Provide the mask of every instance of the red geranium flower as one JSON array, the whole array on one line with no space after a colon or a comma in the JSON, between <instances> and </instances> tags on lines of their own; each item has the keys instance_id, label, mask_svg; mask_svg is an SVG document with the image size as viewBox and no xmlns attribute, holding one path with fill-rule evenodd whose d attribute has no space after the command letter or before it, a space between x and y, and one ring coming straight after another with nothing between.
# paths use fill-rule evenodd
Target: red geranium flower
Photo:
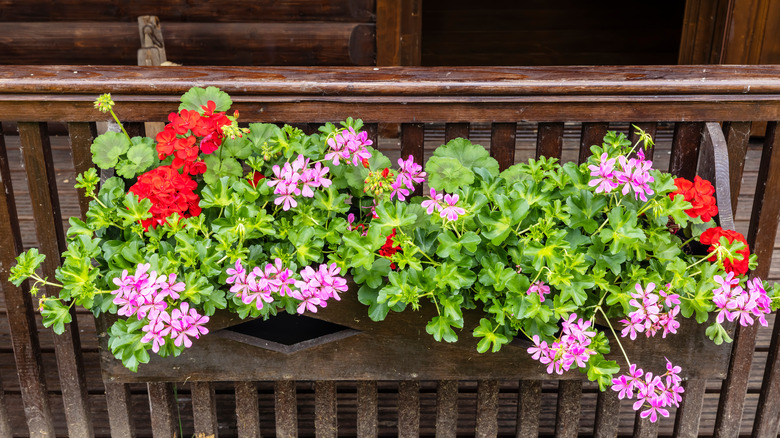
<instances>
[{"instance_id":1,"label":"red geranium flower","mask_svg":"<svg viewBox=\"0 0 780 438\"><path fill-rule=\"evenodd\" d=\"M742 249L736 252L742 256L741 260L734 259L733 262L727 259L723 261L725 271L734 273L738 275L742 275L747 273L748 269L750 251L746 239L741 233L731 230L725 230L720 227L714 227L705 231L700 237L701 244L710 245L708 251L712 253L720 244L720 238L725 237L729 242L740 241L746 246ZM717 257L714 253L708 260L713 261L717 261Z\"/></svg>"},{"instance_id":2,"label":"red geranium flower","mask_svg":"<svg viewBox=\"0 0 780 438\"><path fill-rule=\"evenodd\" d=\"M251 175L251 177L248 177L250 185L252 185L252 187L256 188L260 180L267 178L262 174L260 172L254 171Z\"/></svg>"},{"instance_id":3,"label":"red geranium flower","mask_svg":"<svg viewBox=\"0 0 780 438\"><path fill-rule=\"evenodd\" d=\"M181 174L171 166L161 166L139 176L137 182L128 190L142 199L149 199L152 203L151 212L152 218L142 221L145 230L163 223L174 213L178 213L181 218L200 215L201 209L198 205L200 198L192 191L197 188L197 184L187 173Z\"/></svg>"},{"instance_id":4,"label":"red geranium flower","mask_svg":"<svg viewBox=\"0 0 780 438\"><path fill-rule=\"evenodd\" d=\"M672 200L677 195L683 195L684 199L691 203L692 207L685 212L692 218L699 217L705 222L708 222L713 216L717 215L718 211L715 198L712 196L715 190L711 183L708 181L696 176L694 182L681 178L676 178L675 183L677 190L668 194Z\"/></svg>"},{"instance_id":5,"label":"red geranium flower","mask_svg":"<svg viewBox=\"0 0 780 438\"><path fill-rule=\"evenodd\" d=\"M401 246L393 246L393 238L396 234L396 229L393 229L392 233L388 236L387 236L385 244L377 251L380 256L390 258L394 254L402 250ZM396 269L395 262L390 264L391 269Z\"/></svg>"}]
</instances>

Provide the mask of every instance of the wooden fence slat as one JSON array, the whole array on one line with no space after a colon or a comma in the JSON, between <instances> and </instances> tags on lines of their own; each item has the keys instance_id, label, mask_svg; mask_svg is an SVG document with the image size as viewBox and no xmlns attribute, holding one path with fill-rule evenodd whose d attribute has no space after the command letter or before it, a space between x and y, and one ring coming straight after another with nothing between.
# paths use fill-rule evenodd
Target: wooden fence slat
<instances>
[{"instance_id":1,"label":"wooden fence slat","mask_svg":"<svg viewBox=\"0 0 780 438\"><path fill-rule=\"evenodd\" d=\"M675 176L693 180L696 174L696 169L698 161L698 157L704 124L697 122L679 122L675 124L674 136L672 144L669 172Z\"/></svg>"},{"instance_id":2,"label":"wooden fence slat","mask_svg":"<svg viewBox=\"0 0 780 438\"><path fill-rule=\"evenodd\" d=\"M578 380L559 380L555 432L556 438L574 437L578 437L579 422L581 411L582 381Z\"/></svg>"},{"instance_id":3,"label":"wooden fence slat","mask_svg":"<svg viewBox=\"0 0 780 438\"><path fill-rule=\"evenodd\" d=\"M27 426L31 435L54 437L54 430L43 369L32 301L26 283L18 288L8 281L9 269L15 262L15 258L22 250L22 243L4 136L0 125L0 267L0 288L4 294L8 320L17 373L20 383L22 400L25 408Z\"/></svg>"},{"instance_id":4,"label":"wooden fence slat","mask_svg":"<svg viewBox=\"0 0 780 438\"><path fill-rule=\"evenodd\" d=\"M291 380L274 381L276 436L285 438L292 437L297 437L298 432L297 411L297 401L296 382Z\"/></svg>"},{"instance_id":5,"label":"wooden fence slat","mask_svg":"<svg viewBox=\"0 0 780 438\"><path fill-rule=\"evenodd\" d=\"M378 131L378 123L367 123L363 125L363 130L367 132L369 138L372 142L372 146L375 150L379 148Z\"/></svg>"},{"instance_id":6,"label":"wooden fence slat","mask_svg":"<svg viewBox=\"0 0 780 438\"><path fill-rule=\"evenodd\" d=\"M194 428L195 434L201 434L215 438L218 436L218 424L216 410L216 403L215 390L213 382L193 382L191 385L191 395L193 412Z\"/></svg>"},{"instance_id":7,"label":"wooden fence slat","mask_svg":"<svg viewBox=\"0 0 780 438\"><path fill-rule=\"evenodd\" d=\"M446 143L453 139L458 138L469 138L470 132L470 123L445 123L445 143Z\"/></svg>"},{"instance_id":8,"label":"wooden fence slat","mask_svg":"<svg viewBox=\"0 0 780 438\"><path fill-rule=\"evenodd\" d=\"M730 182L728 158L728 145L719 124L715 122L707 122L703 131L702 144L699 160L699 176L711 182L716 190L714 195L720 206L717 219L720 226L726 229L735 229L733 212L731 208L731 201Z\"/></svg>"},{"instance_id":9,"label":"wooden fence slat","mask_svg":"<svg viewBox=\"0 0 780 438\"><path fill-rule=\"evenodd\" d=\"M758 178L758 182L748 238L749 243L754 242L751 248L758 256L758 267L752 274L763 279L769 274L780 212L780 134L777 122L769 122L767 129ZM780 326L776 317L761 389L753 432L753 437L762 437L777 436L780 425L780 378Z\"/></svg>"},{"instance_id":10,"label":"wooden fence slat","mask_svg":"<svg viewBox=\"0 0 780 438\"><path fill-rule=\"evenodd\" d=\"M536 158L538 159L541 156L560 158L561 156L563 143L564 123L557 122L547 123L538 123Z\"/></svg>"},{"instance_id":11,"label":"wooden fence slat","mask_svg":"<svg viewBox=\"0 0 780 438\"><path fill-rule=\"evenodd\" d=\"M12 438L12 432L10 427L9 418L6 406L5 395L2 382L2 379L0 379L0 438Z\"/></svg>"},{"instance_id":12,"label":"wooden fence slat","mask_svg":"<svg viewBox=\"0 0 780 438\"><path fill-rule=\"evenodd\" d=\"M692 379L682 383L684 390L683 399L676 413L674 428L674 436L681 438L697 438L699 431L699 427L704 401L704 397L706 386L706 380L702 379Z\"/></svg>"},{"instance_id":13,"label":"wooden fence slat","mask_svg":"<svg viewBox=\"0 0 780 438\"><path fill-rule=\"evenodd\" d=\"M443 380L438 382L436 408L436 436L442 438L454 438L457 433L457 422L458 412L457 408L458 394L458 380Z\"/></svg>"},{"instance_id":14,"label":"wooden fence slat","mask_svg":"<svg viewBox=\"0 0 780 438\"><path fill-rule=\"evenodd\" d=\"M538 433L541 404L541 381L537 380L521 380L519 383L516 434L516 438L532 438L537 437Z\"/></svg>"},{"instance_id":15,"label":"wooden fence slat","mask_svg":"<svg viewBox=\"0 0 780 438\"><path fill-rule=\"evenodd\" d=\"M658 436L659 421L654 422L654 423L650 421L649 417L645 418L640 418L640 411L637 411L635 417L634 429L633 434L634 438L654 438Z\"/></svg>"},{"instance_id":16,"label":"wooden fence slat","mask_svg":"<svg viewBox=\"0 0 780 438\"><path fill-rule=\"evenodd\" d=\"M133 438L135 435L135 428L131 411L131 393L127 384L114 382L104 382L107 403L107 407L111 436L117 438Z\"/></svg>"},{"instance_id":17,"label":"wooden fence slat","mask_svg":"<svg viewBox=\"0 0 780 438\"><path fill-rule=\"evenodd\" d=\"M405 160L411 155L414 159L414 162L422 165L424 161L424 124L418 123L403 123L401 126L401 158ZM411 196L422 196L422 185L418 185Z\"/></svg>"},{"instance_id":18,"label":"wooden fence slat","mask_svg":"<svg viewBox=\"0 0 780 438\"><path fill-rule=\"evenodd\" d=\"M498 411L499 389L498 380L480 380L478 383L476 420L476 436L481 437L493 437L498 435Z\"/></svg>"},{"instance_id":19,"label":"wooden fence slat","mask_svg":"<svg viewBox=\"0 0 780 438\"><path fill-rule=\"evenodd\" d=\"M514 164L516 137L516 123L492 123L490 152L491 156L497 160L499 164L499 169L503 171Z\"/></svg>"},{"instance_id":20,"label":"wooden fence slat","mask_svg":"<svg viewBox=\"0 0 780 438\"><path fill-rule=\"evenodd\" d=\"M634 144L638 141L639 137L636 133L637 130L634 127L634 125L649 134L654 141L656 139L657 123L653 122L637 122L631 124L629 128L629 133L628 137L630 141ZM652 146L645 150L645 155L646 159L652 160L654 155L654 147Z\"/></svg>"},{"instance_id":21,"label":"wooden fence slat","mask_svg":"<svg viewBox=\"0 0 780 438\"><path fill-rule=\"evenodd\" d=\"M732 211L736 212L744 167L746 154L750 136L751 122L726 122L723 126L723 131L725 134L728 147L731 196Z\"/></svg>"},{"instance_id":22,"label":"wooden fence slat","mask_svg":"<svg viewBox=\"0 0 780 438\"><path fill-rule=\"evenodd\" d=\"M178 435L177 419L175 403L173 391L173 384L169 382L148 382L147 385L151 416L152 433L154 438L169 438Z\"/></svg>"},{"instance_id":23,"label":"wooden fence slat","mask_svg":"<svg viewBox=\"0 0 780 438\"><path fill-rule=\"evenodd\" d=\"M44 276L53 279L61 261L60 253L66 250L65 235L63 227L50 144L45 123L21 122L18 126L29 190L31 197L36 230L41 253L46 255L42 268ZM75 317L75 308L71 308L72 323L66 325L64 333L55 337L55 349L69 436L94 437L88 401L86 384L77 319ZM46 287L45 292L50 296L57 293Z\"/></svg>"},{"instance_id":24,"label":"wooden fence slat","mask_svg":"<svg viewBox=\"0 0 780 438\"><path fill-rule=\"evenodd\" d=\"M258 399L257 386L255 382L247 381L235 382L235 398L238 436L241 438L260 438L259 402Z\"/></svg>"},{"instance_id":25,"label":"wooden fence slat","mask_svg":"<svg viewBox=\"0 0 780 438\"><path fill-rule=\"evenodd\" d=\"M83 172L94 166L92 162L92 155L90 149L91 144L96 136L95 124L83 122L72 122L68 124L68 131L71 148L72 158L76 175ZM85 195L85 190L82 188L78 188L78 200L81 213L83 220L89 207L89 200Z\"/></svg>"},{"instance_id":26,"label":"wooden fence slat","mask_svg":"<svg viewBox=\"0 0 780 438\"><path fill-rule=\"evenodd\" d=\"M405 380L399 382L398 399L398 437L415 437L419 436L420 417L420 398L419 394L420 382L415 380Z\"/></svg>"},{"instance_id":27,"label":"wooden fence slat","mask_svg":"<svg viewBox=\"0 0 780 438\"><path fill-rule=\"evenodd\" d=\"M318 437L338 437L337 407L337 383L334 381L315 381L315 432Z\"/></svg>"},{"instance_id":28,"label":"wooden fence slat","mask_svg":"<svg viewBox=\"0 0 780 438\"><path fill-rule=\"evenodd\" d=\"M618 397L618 393L609 388L607 390L598 394L597 399L596 414L594 428L594 436L600 438L613 438L617 436L619 430L620 408L620 401Z\"/></svg>"},{"instance_id":29,"label":"wooden fence slat","mask_svg":"<svg viewBox=\"0 0 780 438\"><path fill-rule=\"evenodd\" d=\"M772 121L768 125L758 175L759 184L757 184L747 240L749 247L758 257L758 267L750 274L764 279L768 275L777 228L780 203L780 152L777 143L780 138L776 135L777 123ZM739 433L739 426L742 414L756 339L758 323L747 327L737 326L727 377L722 386L715 426L714 436L717 438L734 436Z\"/></svg>"},{"instance_id":30,"label":"wooden fence slat","mask_svg":"<svg viewBox=\"0 0 780 438\"><path fill-rule=\"evenodd\" d=\"M607 132L610 124L604 121L603 123L584 123L582 124L579 150L578 163L584 163L592 154L589 148L594 145L601 146L603 139Z\"/></svg>"},{"instance_id":31,"label":"wooden fence slat","mask_svg":"<svg viewBox=\"0 0 780 438\"><path fill-rule=\"evenodd\" d=\"M377 382L370 379L370 381L359 381L357 384L357 436L363 438L374 437L378 436L378 405Z\"/></svg>"}]
</instances>

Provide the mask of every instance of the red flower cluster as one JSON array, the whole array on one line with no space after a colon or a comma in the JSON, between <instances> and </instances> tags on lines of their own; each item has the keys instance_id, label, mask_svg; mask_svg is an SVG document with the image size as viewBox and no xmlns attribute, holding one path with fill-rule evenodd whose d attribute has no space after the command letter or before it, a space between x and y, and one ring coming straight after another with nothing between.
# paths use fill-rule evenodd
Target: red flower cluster
<instances>
[{"instance_id":1,"label":"red flower cluster","mask_svg":"<svg viewBox=\"0 0 780 438\"><path fill-rule=\"evenodd\" d=\"M257 188L258 183L263 179L267 178L262 174L260 172L254 171L253 173L247 176L248 181L251 186L252 184L252 187Z\"/></svg>"},{"instance_id":2,"label":"red flower cluster","mask_svg":"<svg viewBox=\"0 0 780 438\"><path fill-rule=\"evenodd\" d=\"M158 143L156 149L161 160L173 155L172 167L193 175L205 173L206 169L205 163L199 159L199 153L211 154L221 146L223 134L222 127L232 124L230 119L222 112L215 113L216 104L212 101L208 101L207 105L202 106L203 112L202 116L198 111L185 109L169 115L169 124L155 137Z\"/></svg>"},{"instance_id":3,"label":"red flower cluster","mask_svg":"<svg viewBox=\"0 0 780 438\"><path fill-rule=\"evenodd\" d=\"M174 213L178 213L182 218L200 215L199 196L192 191L197 188L197 183L186 173L182 174L171 166L161 166L139 176L137 182L128 190L142 199L149 199L152 203L151 212L152 218L142 221L145 230L166 222L166 219Z\"/></svg>"},{"instance_id":4,"label":"red flower cluster","mask_svg":"<svg viewBox=\"0 0 780 438\"><path fill-rule=\"evenodd\" d=\"M378 254L383 257L387 257L390 258L394 254L402 250L401 246L393 246L393 238L396 234L396 229L393 229L392 233L388 236L387 236L385 244L378 250ZM395 262L390 264L391 269L396 269Z\"/></svg>"},{"instance_id":5,"label":"red flower cluster","mask_svg":"<svg viewBox=\"0 0 780 438\"><path fill-rule=\"evenodd\" d=\"M705 222L708 222L713 216L717 215L718 211L715 198L712 196L715 190L711 183L708 181L696 176L694 182L681 178L676 178L675 183L677 190L668 194L672 200L678 194L683 195L685 200L691 203L692 207L685 212L692 218L699 217Z\"/></svg>"},{"instance_id":6,"label":"red flower cluster","mask_svg":"<svg viewBox=\"0 0 780 438\"><path fill-rule=\"evenodd\" d=\"M725 270L740 275L747 273L748 269L750 251L745 238L741 233L731 230L725 230L720 227L714 227L705 231L700 237L700 242L706 245L710 245L708 251L713 252L720 244L719 242L721 237L725 237L729 242L740 241L746 246L742 249L736 252L742 256L741 260L736 259L732 262L727 259L723 261ZM716 261L717 257L714 254L707 260L712 261Z\"/></svg>"}]
</instances>

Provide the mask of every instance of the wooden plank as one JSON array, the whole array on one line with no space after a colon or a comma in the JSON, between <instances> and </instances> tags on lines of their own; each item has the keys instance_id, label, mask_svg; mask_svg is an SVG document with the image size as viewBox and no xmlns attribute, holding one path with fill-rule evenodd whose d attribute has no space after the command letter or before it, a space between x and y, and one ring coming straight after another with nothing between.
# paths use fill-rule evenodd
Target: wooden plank
<instances>
[{"instance_id":1,"label":"wooden plank","mask_svg":"<svg viewBox=\"0 0 780 438\"><path fill-rule=\"evenodd\" d=\"M491 156L497 160L499 165L499 170L503 170L513 165L514 161L516 137L516 123L492 123L490 152Z\"/></svg>"},{"instance_id":2,"label":"wooden plank","mask_svg":"<svg viewBox=\"0 0 780 438\"><path fill-rule=\"evenodd\" d=\"M294 437L298 437L297 406L297 398L295 381L291 380L274 381L275 412L276 436L284 438Z\"/></svg>"},{"instance_id":3,"label":"wooden plank","mask_svg":"<svg viewBox=\"0 0 780 438\"><path fill-rule=\"evenodd\" d=\"M755 242L751 247L758 256L758 268L751 274L765 279L769 272L780 213L780 155L780 134L777 122L770 122L768 126L763 150L756 191L750 230L748 234L748 243ZM778 344L780 340L780 325L775 321L760 397L752 435L759 437L777 436L780 420L780 353Z\"/></svg>"},{"instance_id":4,"label":"wooden plank","mask_svg":"<svg viewBox=\"0 0 780 438\"><path fill-rule=\"evenodd\" d=\"M91 144L97 135L94 123L72 122L68 124L68 131L74 168L75 172L78 174L83 172L94 166L90 149ZM89 206L90 199L85 196L85 192L83 188L78 188L78 200L82 219L84 219Z\"/></svg>"},{"instance_id":5,"label":"wooden plank","mask_svg":"<svg viewBox=\"0 0 780 438\"><path fill-rule=\"evenodd\" d=\"M560 158L562 152L564 123L539 123L538 126L537 142L536 157L537 159L542 156L553 158Z\"/></svg>"},{"instance_id":6,"label":"wooden plank","mask_svg":"<svg viewBox=\"0 0 780 438\"><path fill-rule=\"evenodd\" d=\"M8 279L9 269L0 270L0 287L4 296L16 368L21 387L22 400L24 404L28 430L31 435L54 437L54 427L48 399L44 371L41 364L41 357L32 301L25 282L22 287L16 287ZM9 267L15 264L15 258L22 250L21 234L19 230L19 224L4 136L0 125L0 266Z\"/></svg>"},{"instance_id":7,"label":"wooden plank","mask_svg":"<svg viewBox=\"0 0 780 438\"><path fill-rule=\"evenodd\" d=\"M476 424L476 436L481 437L495 437L498 433L499 384L497 380L478 380L477 401Z\"/></svg>"},{"instance_id":8,"label":"wooden plank","mask_svg":"<svg viewBox=\"0 0 780 438\"><path fill-rule=\"evenodd\" d=\"M698 161L698 156L704 125L701 123L677 122L675 126L674 136L672 144L669 172L675 176L693 180L696 174L696 168Z\"/></svg>"},{"instance_id":9,"label":"wooden plank","mask_svg":"<svg viewBox=\"0 0 780 438\"><path fill-rule=\"evenodd\" d=\"M259 409L257 386L255 382L247 381L239 381L235 383L235 398L238 436L241 438L261 438L260 430Z\"/></svg>"},{"instance_id":10,"label":"wooden plank","mask_svg":"<svg viewBox=\"0 0 780 438\"><path fill-rule=\"evenodd\" d=\"M697 438L699 433L699 428L704 402L704 397L706 386L706 380L695 379L683 382L684 393L682 402L676 413L674 427L674 436L682 438Z\"/></svg>"},{"instance_id":11,"label":"wooden plank","mask_svg":"<svg viewBox=\"0 0 780 438\"><path fill-rule=\"evenodd\" d=\"M578 437L579 423L581 412L582 380L560 380L558 388L558 398L556 415L555 436L560 438L571 437Z\"/></svg>"},{"instance_id":12,"label":"wooden plank","mask_svg":"<svg viewBox=\"0 0 780 438\"><path fill-rule=\"evenodd\" d=\"M398 394L398 437L415 437L419 436L420 430L420 395L419 391L420 387L420 382L416 380L403 380L398 383L399 387Z\"/></svg>"},{"instance_id":13,"label":"wooden plank","mask_svg":"<svg viewBox=\"0 0 780 438\"><path fill-rule=\"evenodd\" d=\"M601 123L583 123L581 129L580 146L579 150L578 163L584 163L592 154L590 147L594 145L601 146L603 139L607 132L609 127L609 122L603 122Z\"/></svg>"},{"instance_id":14,"label":"wooden plank","mask_svg":"<svg viewBox=\"0 0 780 438\"><path fill-rule=\"evenodd\" d=\"M411 155L414 159L414 162L420 164L424 163L424 124L418 123L405 123L401 125L401 158L405 160ZM411 196L422 196L422 185L418 185Z\"/></svg>"},{"instance_id":15,"label":"wooden plank","mask_svg":"<svg viewBox=\"0 0 780 438\"><path fill-rule=\"evenodd\" d=\"M635 122L631 124L628 137L632 144L636 144L639 139L639 135L637 135L637 130L633 127L635 126L641 129L651 136L654 140L656 139L657 123L653 122ZM646 159L652 160L654 155L654 147L650 146L645 152Z\"/></svg>"},{"instance_id":16,"label":"wooden plank","mask_svg":"<svg viewBox=\"0 0 780 438\"><path fill-rule=\"evenodd\" d=\"M105 381L105 387L108 415L112 437L123 438L133 438L135 435L135 427L131 413L131 396L128 384Z\"/></svg>"},{"instance_id":17,"label":"wooden plank","mask_svg":"<svg viewBox=\"0 0 780 438\"><path fill-rule=\"evenodd\" d=\"M45 277L55 278L55 272L60 264L60 253L66 250L65 237L60 209L50 144L45 123L33 123L25 122L18 125L29 190L32 202L37 234L41 253L47 255L41 267ZM68 431L71 436L94 437L92 428L77 319L75 317L75 307L69 310L74 320L66 326L63 334L55 337L55 350L57 355L59 375L68 427ZM57 292L48 287L43 290L49 296L56 296Z\"/></svg>"},{"instance_id":18,"label":"wooden plank","mask_svg":"<svg viewBox=\"0 0 780 438\"><path fill-rule=\"evenodd\" d=\"M175 403L173 391L173 384L168 382L148 382L147 386L151 415L152 432L154 438L168 438L178 435L177 419Z\"/></svg>"},{"instance_id":19,"label":"wooden plank","mask_svg":"<svg viewBox=\"0 0 780 438\"><path fill-rule=\"evenodd\" d=\"M421 64L422 2L414 0L376 0L376 66L416 66Z\"/></svg>"},{"instance_id":20,"label":"wooden plank","mask_svg":"<svg viewBox=\"0 0 780 438\"><path fill-rule=\"evenodd\" d=\"M337 385L335 381L315 381L315 429L317 437L338 437L337 403Z\"/></svg>"},{"instance_id":21,"label":"wooden plank","mask_svg":"<svg viewBox=\"0 0 780 438\"><path fill-rule=\"evenodd\" d=\"M195 435L200 434L217 438L219 429L217 419L215 390L213 382L191 382L191 395L193 412L194 428Z\"/></svg>"},{"instance_id":22,"label":"wooden plank","mask_svg":"<svg viewBox=\"0 0 780 438\"><path fill-rule=\"evenodd\" d=\"M751 122L725 122L723 126L723 130L725 134L728 147L731 198L732 211L736 212L744 168L746 154L750 137Z\"/></svg>"},{"instance_id":23,"label":"wooden plank","mask_svg":"<svg viewBox=\"0 0 780 438\"><path fill-rule=\"evenodd\" d=\"M633 435L636 438L654 438L658 436L659 422L651 422L649 417L645 418L640 418L640 413L638 410L635 416L634 430Z\"/></svg>"},{"instance_id":24,"label":"wooden plank","mask_svg":"<svg viewBox=\"0 0 780 438\"><path fill-rule=\"evenodd\" d=\"M2 380L0 380L0 438L12 438L12 431L10 425L8 413L6 406L5 393L3 387Z\"/></svg>"},{"instance_id":25,"label":"wooden plank","mask_svg":"<svg viewBox=\"0 0 780 438\"><path fill-rule=\"evenodd\" d=\"M165 48L168 59L187 65L375 65L375 28L373 24L362 23L318 22L265 23L250 22L238 23L209 23L207 27L198 23L164 22ZM105 65L136 64L138 25L134 23L97 21L93 22L59 22L54 26L47 22L18 22L14 24L16 33L0 35L0 63L5 64L94 64L96 60ZM45 46L49 50L39 50Z\"/></svg>"},{"instance_id":26,"label":"wooden plank","mask_svg":"<svg viewBox=\"0 0 780 438\"><path fill-rule=\"evenodd\" d=\"M470 127L470 123L446 123L445 126L445 143L453 139L458 138L469 138Z\"/></svg>"},{"instance_id":27,"label":"wooden plank","mask_svg":"<svg viewBox=\"0 0 780 438\"><path fill-rule=\"evenodd\" d=\"M368 137L372 142L372 147L376 149L379 143L378 136L378 123L365 123L362 129L368 133Z\"/></svg>"},{"instance_id":28,"label":"wooden plank","mask_svg":"<svg viewBox=\"0 0 780 438\"><path fill-rule=\"evenodd\" d=\"M521 380L519 384L518 398L516 438L530 438L537 437L539 426L539 417L541 405L541 381L537 380Z\"/></svg>"},{"instance_id":29,"label":"wooden plank","mask_svg":"<svg viewBox=\"0 0 780 438\"><path fill-rule=\"evenodd\" d=\"M605 392L599 392L597 399L596 414L594 428L594 436L600 438L613 438L617 436L619 430L620 410L620 401L618 397L618 393L609 388Z\"/></svg>"},{"instance_id":30,"label":"wooden plank","mask_svg":"<svg viewBox=\"0 0 780 438\"><path fill-rule=\"evenodd\" d=\"M158 66L167 61L162 33L158 17L150 15L143 15L138 17L138 26L141 43L141 47L137 53L137 65L142 66Z\"/></svg>"},{"instance_id":31,"label":"wooden plank","mask_svg":"<svg viewBox=\"0 0 780 438\"><path fill-rule=\"evenodd\" d=\"M733 212L731 206L732 194L731 194L728 158L728 144L719 124L715 122L707 122L704 129L698 167L700 177L711 182L715 188L715 197L719 201L718 224L725 229L735 229Z\"/></svg>"},{"instance_id":32,"label":"wooden plank","mask_svg":"<svg viewBox=\"0 0 780 438\"><path fill-rule=\"evenodd\" d=\"M357 436L363 438L378 436L378 407L377 382L372 380L360 381L357 384Z\"/></svg>"},{"instance_id":33,"label":"wooden plank","mask_svg":"<svg viewBox=\"0 0 780 438\"><path fill-rule=\"evenodd\" d=\"M446 438L454 438L457 433L458 403L458 380L443 380L438 382L436 405L436 431L437 437Z\"/></svg>"}]
</instances>

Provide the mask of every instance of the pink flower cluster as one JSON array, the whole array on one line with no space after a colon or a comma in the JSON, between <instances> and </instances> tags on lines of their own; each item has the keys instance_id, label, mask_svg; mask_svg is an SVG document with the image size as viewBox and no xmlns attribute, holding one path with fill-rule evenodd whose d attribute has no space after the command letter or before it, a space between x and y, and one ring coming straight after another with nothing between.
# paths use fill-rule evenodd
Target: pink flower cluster
<instances>
[{"instance_id":1,"label":"pink flower cluster","mask_svg":"<svg viewBox=\"0 0 780 438\"><path fill-rule=\"evenodd\" d=\"M713 290L713 302L719 310L716 320L720 324L726 319L732 321L738 318L741 326L753 325L753 317L756 317L762 326L768 326L765 316L771 312L771 300L768 296L762 282L758 277L747 281L747 292L739 284L739 279L734 277L734 272L729 272L725 278L719 275L714 276L713 280L720 286Z\"/></svg>"},{"instance_id":2,"label":"pink flower cluster","mask_svg":"<svg viewBox=\"0 0 780 438\"><path fill-rule=\"evenodd\" d=\"M314 189L321 187L327 188L332 184L331 180L325 177L329 170L328 166L324 168L320 162L316 162L313 167L309 168L309 160L302 155L299 155L292 163L288 162L282 167L275 165L272 168L274 175L273 179L269 178L267 184L271 187L275 187L274 194L279 195L274 201L275 205L283 204L283 210L286 211L293 207L297 206L296 196L301 196L310 198L314 197Z\"/></svg>"},{"instance_id":3,"label":"pink flower cluster","mask_svg":"<svg viewBox=\"0 0 780 438\"><path fill-rule=\"evenodd\" d=\"M541 281L536 281L530 285L527 291L527 296L534 293L538 293L540 298L540 302L545 302L545 295L550 294L550 287Z\"/></svg>"},{"instance_id":4,"label":"pink flower cluster","mask_svg":"<svg viewBox=\"0 0 780 438\"><path fill-rule=\"evenodd\" d=\"M437 193L435 189L431 188L430 191L430 199L424 200L421 204L422 207L428 209L426 210L429 215L436 211L440 213L440 217L453 221L458 219L459 215L463 215L466 213L464 209L456 205L459 199L459 194L452 194L454 195Z\"/></svg>"},{"instance_id":5,"label":"pink flower cluster","mask_svg":"<svg viewBox=\"0 0 780 438\"><path fill-rule=\"evenodd\" d=\"M661 329L663 339L670 333L675 334L680 324L675 318L680 311L680 297L669 290L671 286L667 283L666 288L654 293L656 285L650 282L644 290L640 284L635 285L636 292L630 293L633 299L628 303L636 309L628 314L628 318L620 321L625 325L621 333L622 337L630 336L632 340L636 339L638 333L644 332L648 338L654 336Z\"/></svg>"},{"instance_id":6,"label":"pink flower cluster","mask_svg":"<svg viewBox=\"0 0 780 438\"><path fill-rule=\"evenodd\" d=\"M392 190L390 194L390 200L395 196L401 201L405 201L407 196L414 190L414 184L422 183L427 175L426 172L422 172L422 166L413 162L413 156L409 155L408 159L405 161L401 158L398 159L399 168L399 172L395 180L391 186Z\"/></svg>"},{"instance_id":7,"label":"pink flower cluster","mask_svg":"<svg viewBox=\"0 0 780 438\"><path fill-rule=\"evenodd\" d=\"M681 379L678 375L681 371L680 366L674 366L667 358L667 373L656 377L651 373L645 373L634 364L630 365L629 374L620 376L613 379L612 390L619 392L619 399L628 398L633 398L635 389L637 393L637 399L633 406L634 410L646 409L639 414L641 418L650 417L650 422L656 422L659 414L665 417L669 417L669 412L666 408L672 406L679 407L684 389L680 384Z\"/></svg>"},{"instance_id":8,"label":"pink flower cluster","mask_svg":"<svg viewBox=\"0 0 780 438\"><path fill-rule=\"evenodd\" d=\"M547 365L547 374L555 373L560 374L568 370L575 364L580 368L584 368L592 355L597 353L589 347L596 332L589 329L592 322L580 319L576 323L577 315L572 313L568 318L563 320L561 337L548 346L547 341L541 341L538 335L533 336L534 347L527 348L528 353L532 355L533 359Z\"/></svg>"},{"instance_id":9,"label":"pink flower cluster","mask_svg":"<svg viewBox=\"0 0 780 438\"><path fill-rule=\"evenodd\" d=\"M640 149L637 154L637 158L628 159L622 155L617 158L610 158L606 152L601 155L599 166L592 165L588 166L591 171L592 178L588 185L596 188L595 193L608 193L622 185L622 195L627 195L632 189L636 199L640 199L644 202L648 201L646 195L654 195L648 184L655 179L648 173L652 166L652 161L645 159L644 152ZM617 170L615 167L616 161L620 166Z\"/></svg>"},{"instance_id":10,"label":"pink flower cluster","mask_svg":"<svg viewBox=\"0 0 780 438\"><path fill-rule=\"evenodd\" d=\"M300 274L303 281L293 278L294 272L283 265L282 259L276 258L274 264L267 263L265 268L255 267L249 272L243 267L241 259L237 260L234 268L229 268L225 271L229 276L225 283L232 285L230 291L235 294L245 304L254 304L258 310L262 309L265 303L272 303L277 295L281 297L285 296L302 301L298 307L298 314L302 313L307 309L314 313L318 312L316 306L325 307L328 299L333 298L340 301L338 291L343 292L347 290L346 280L338 275L340 270L335 263L328 265L322 263L316 271L309 266L303 269Z\"/></svg>"},{"instance_id":11,"label":"pink flower cluster","mask_svg":"<svg viewBox=\"0 0 780 438\"><path fill-rule=\"evenodd\" d=\"M368 134L365 130L358 133L351 127L341 131L334 136L328 139L327 143L330 148L328 153L324 157L325 161L332 160L333 165L339 165L341 159L348 163L351 161L354 166L359 166L366 160L372 156L366 147L372 145L372 141L368 139Z\"/></svg>"},{"instance_id":12,"label":"pink flower cluster","mask_svg":"<svg viewBox=\"0 0 780 438\"><path fill-rule=\"evenodd\" d=\"M149 272L150 264L138 264L134 275L129 275L128 271L124 270L121 277L113 279L114 284L119 288L110 292L115 296L113 302L120 306L117 313L121 316L130 317L135 315L139 320L146 318L150 322L141 329L146 333L141 342L152 343L152 349L156 354L165 343L167 338L173 339L176 346L189 348L192 344L190 337L198 338L202 334L208 334L208 329L204 326L209 320L208 316L200 315L196 309L191 309L188 302L182 302L179 308L175 308L169 313L169 303L166 299L178 300L185 287L184 282L176 282L177 274L159 275L154 271Z\"/></svg>"}]
</instances>

